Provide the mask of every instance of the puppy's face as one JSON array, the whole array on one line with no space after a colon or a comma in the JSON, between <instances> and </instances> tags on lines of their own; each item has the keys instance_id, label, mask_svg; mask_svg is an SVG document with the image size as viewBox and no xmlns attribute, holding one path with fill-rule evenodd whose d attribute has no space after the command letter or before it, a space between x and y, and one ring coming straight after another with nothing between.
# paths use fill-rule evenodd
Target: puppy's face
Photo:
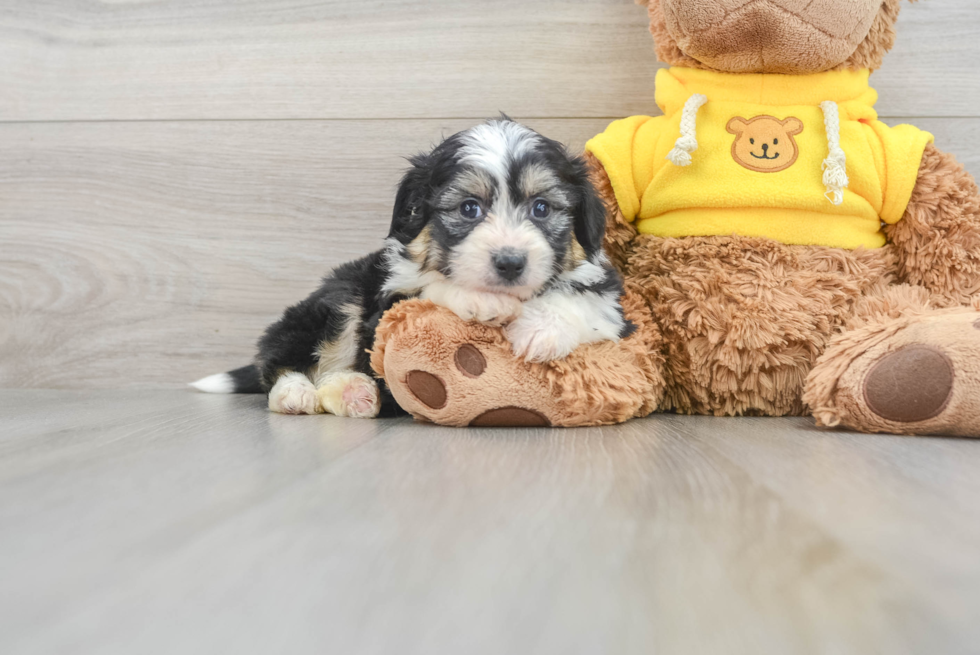
<instances>
[{"instance_id":1,"label":"puppy's face","mask_svg":"<svg viewBox=\"0 0 980 655\"><path fill-rule=\"evenodd\" d=\"M406 242L408 255L425 270L435 270L459 285L477 290L512 294L523 299L532 297L560 272L572 269L600 246L605 215L589 184L583 162L568 157L562 146L514 122L502 120L489 122L449 138L416 166L429 172L417 211L424 215L418 234Z\"/></svg>"}]
</instances>

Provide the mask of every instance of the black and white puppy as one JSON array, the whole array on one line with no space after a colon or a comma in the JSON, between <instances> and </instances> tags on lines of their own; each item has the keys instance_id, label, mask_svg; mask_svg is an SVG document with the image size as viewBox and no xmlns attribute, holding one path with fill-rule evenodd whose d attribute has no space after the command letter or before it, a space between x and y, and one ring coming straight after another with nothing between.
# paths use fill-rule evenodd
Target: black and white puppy
<instances>
[{"instance_id":1,"label":"black and white puppy","mask_svg":"<svg viewBox=\"0 0 980 655\"><path fill-rule=\"evenodd\" d=\"M621 310L622 282L602 251L606 212L589 181L585 161L569 156L562 145L508 119L493 120L448 138L430 153L414 157L397 193L390 231L384 249L336 269L310 297L290 308L260 339L255 364L192 383L199 390L216 393L267 393L271 411L302 414L326 412L342 416L371 417L398 411L371 373L368 354L380 316L399 299L424 297L468 320L503 326L515 354L535 363L563 358L584 343L623 338L633 329Z\"/></svg>"}]
</instances>

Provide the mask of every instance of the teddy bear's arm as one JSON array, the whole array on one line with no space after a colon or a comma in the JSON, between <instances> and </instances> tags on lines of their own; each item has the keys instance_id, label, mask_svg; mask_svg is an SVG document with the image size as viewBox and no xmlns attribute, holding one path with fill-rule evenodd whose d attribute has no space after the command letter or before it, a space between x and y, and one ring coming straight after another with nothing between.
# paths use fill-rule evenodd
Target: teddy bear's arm
<instances>
[{"instance_id":1,"label":"teddy bear's arm","mask_svg":"<svg viewBox=\"0 0 980 655\"><path fill-rule=\"evenodd\" d=\"M626 220L617 202L611 181L600 161L593 153L587 152L583 155L590 169L590 179L606 208L607 216L604 241L605 251L617 269L623 273L632 242L637 234L635 227Z\"/></svg>"},{"instance_id":2,"label":"teddy bear's arm","mask_svg":"<svg viewBox=\"0 0 980 655\"><path fill-rule=\"evenodd\" d=\"M942 299L944 305L968 305L972 296L980 292L980 193L974 179L954 157L929 144L925 150L909 205L901 221L885 227L886 236L895 249L898 259L897 269L898 281L924 287Z\"/></svg>"}]
</instances>

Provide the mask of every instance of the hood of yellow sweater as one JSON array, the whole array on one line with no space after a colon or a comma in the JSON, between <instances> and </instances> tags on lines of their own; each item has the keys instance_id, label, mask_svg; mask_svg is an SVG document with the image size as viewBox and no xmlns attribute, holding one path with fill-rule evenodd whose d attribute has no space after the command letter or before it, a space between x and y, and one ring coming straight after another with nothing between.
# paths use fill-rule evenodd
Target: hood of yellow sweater
<instances>
[{"instance_id":1,"label":"hood of yellow sweater","mask_svg":"<svg viewBox=\"0 0 980 655\"><path fill-rule=\"evenodd\" d=\"M825 101L837 102L843 116L853 120L878 118L874 106L877 100L877 93L869 84L870 70L836 71L808 75L746 74L724 73L680 67L659 70L656 79L656 103L667 116L681 111L689 98L696 93L706 95L708 102L721 101L760 105L788 106L811 105L816 106Z\"/></svg>"}]
</instances>

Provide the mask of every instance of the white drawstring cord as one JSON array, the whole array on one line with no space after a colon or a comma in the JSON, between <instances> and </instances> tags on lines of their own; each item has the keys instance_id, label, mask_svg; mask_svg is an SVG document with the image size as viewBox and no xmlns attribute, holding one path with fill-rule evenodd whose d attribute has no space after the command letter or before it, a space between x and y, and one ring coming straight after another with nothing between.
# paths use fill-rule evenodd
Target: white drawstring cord
<instances>
[{"instance_id":1,"label":"white drawstring cord","mask_svg":"<svg viewBox=\"0 0 980 655\"><path fill-rule=\"evenodd\" d=\"M819 104L823 113L828 142L829 153L823 164L823 182L826 187L825 195L832 204L839 205L843 203L843 190L848 187L849 181L846 170L846 155L840 144L840 122L838 105L831 101L826 101Z\"/></svg>"},{"instance_id":2,"label":"white drawstring cord","mask_svg":"<svg viewBox=\"0 0 980 655\"><path fill-rule=\"evenodd\" d=\"M677 166L689 166L692 162L691 153L697 150L698 146L696 128L697 112L707 101L707 97L702 94L694 94L687 101L684 106L680 123L681 136L677 139L675 146L666 157L670 162Z\"/></svg>"}]
</instances>

